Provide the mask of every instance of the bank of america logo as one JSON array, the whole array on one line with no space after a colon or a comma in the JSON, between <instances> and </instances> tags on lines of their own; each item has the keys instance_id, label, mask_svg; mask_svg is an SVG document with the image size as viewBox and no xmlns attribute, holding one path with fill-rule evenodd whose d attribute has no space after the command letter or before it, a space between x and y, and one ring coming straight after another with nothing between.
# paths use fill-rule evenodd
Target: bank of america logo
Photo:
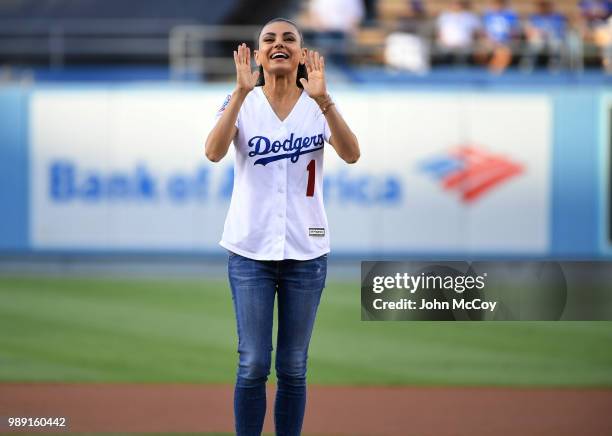
<instances>
[{"instance_id":1,"label":"bank of america logo","mask_svg":"<svg viewBox=\"0 0 612 436\"><path fill-rule=\"evenodd\" d=\"M524 172L524 166L498 154L488 152L468 144L451 150L446 155L429 159L421 164L421 169L440 182L443 189L459 194L462 201L466 203L470 203L478 199L498 186L502 184Z\"/></svg>"}]
</instances>

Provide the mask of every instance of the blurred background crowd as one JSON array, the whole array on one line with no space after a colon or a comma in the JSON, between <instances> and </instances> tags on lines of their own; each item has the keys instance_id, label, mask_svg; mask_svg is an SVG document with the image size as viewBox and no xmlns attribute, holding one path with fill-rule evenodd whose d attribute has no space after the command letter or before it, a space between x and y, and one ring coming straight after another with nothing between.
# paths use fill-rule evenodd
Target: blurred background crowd
<instances>
[{"instance_id":1,"label":"blurred background crowd","mask_svg":"<svg viewBox=\"0 0 612 436\"><path fill-rule=\"evenodd\" d=\"M406 9L398 14L398 19L394 26L396 31L415 36L412 40L415 47L421 44L425 53L429 52L435 63L473 64L487 66L492 72L499 73L514 64L524 71L532 71L536 66L546 65L553 70L565 67L576 69L584 68L585 63L590 66L601 66L610 73L610 53L612 29L612 1L602 0L563 1L535 0L509 0L428 2L424 0L412 0L406 3Z\"/></svg>"},{"instance_id":2,"label":"blurred background crowd","mask_svg":"<svg viewBox=\"0 0 612 436\"><path fill-rule=\"evenodd\" d=\"M606 0L460 0L313 0L267 1L235 0L220 2L205 0L134 0L127 2L112 0L74 1L11 0L0 2L0 53L1 77L78 78L85 66L123 67L114 74L123 75L137 67L140 78L166 71L174 78L200 80L228 79L233 73L231 48L242 41L255 45L258 28L271 17L282 16L294 19L302 26L307 45L327 54L330 67L343 74L362 67L424 74L433 69L486 69L495 75L511 69L527 74L536 70L581 72L586 69L612 74L612 1ZM104 74L106 81L114 75L108 69Z\"/></svg>"}]
</instances>

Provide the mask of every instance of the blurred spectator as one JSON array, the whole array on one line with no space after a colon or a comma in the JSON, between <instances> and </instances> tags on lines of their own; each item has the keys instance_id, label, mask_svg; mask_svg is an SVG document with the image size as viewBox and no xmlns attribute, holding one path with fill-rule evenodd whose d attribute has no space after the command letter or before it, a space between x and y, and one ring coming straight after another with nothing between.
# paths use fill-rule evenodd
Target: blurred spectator
<instances>
[{"instance_id":1,"label":"blurred spectator","mask_svg":"<svg viewBox=\"0 0 612 436\"><path fill-rule=\"evenodd\" d=\"M475 13L471 11L471 2L466 0L454 0L448 10L442 12L437 19L437 39L438 45L442 53L446 57L451 56L455 62L461 63L465 63L469 55L473 50L475 39L481 26L480 19Z\"/></svg>"},{"instance_id":2,"label":"blurred spectator","mask_svg":"<svg viewBox=\"0 0 612 436\"><path fill-rule=\"evenodd\" d=\"M310 7L310 18L314 31L314 40L315 46L321 50L326 57L327 60L339 66L347 66L347 53L350 49L349 44L364 17L364 7L363 0L311 0Z\"/></svg>"},{"instance_id":3,"label":"blurred spectator","mask_svg":"<svg viewBox=\"0 0 612 436\"><path fill-rule=\"evenodd\" d=\"M533 70L538 57L543 54L548 55L548 64L550 69L559 69L561 62L561 57L567 30L567 18L562 14L554 10L553 2L547 0L538 0L536 3L536 12L530 16L526 24L525 31L527 39L527 51L522 60L522 67L527 70Z\"/></svg>"},{"instance_id":4,"label":"blurred spectator","mask_svg":"<svg viewBox=\"0 0 612 436\"><path fill-rule=\"evenodd\" d=\"M596 45L600 49L603 66L607 72L612 72L612 33L608 21L612 15L612 0L581 0L579 4L580 9L583 20L582 31L584 40Z\"/></svg>"},{"instance_id":5,"label":"blurred spectator","mask_svg":"<svg viewBox=\"0 0 612 436\"><path fill-rule=\"evenodd\" d=\"M430 21L427 15L424 4L422 0L410 0L406 3L407 9L399 15L397 25L395 31L388 35L385 41L385 61L386 65L394 69L399 69L413 72L419 74L424 74L429 71L430 65L430 55L429 38L431 34L429 27Z\"/></svg>"},{"instance_id":6,"label":"blurred spectator","mask_svg":"<svg viewBox=\"0 0 612 436\"><path fill-rule=\"evenodd\" d=\"M483 16L483 34L481 50L479 50L478 56L480 63L488 63L490 71L497 73L501 73L508 67L512 60L512 45L520 36L520 20L518 15L510 6L508 0L492 0L488 9Z\"/></svg>"},{"instance_id":7,"label":"blurred spectator","mask_svg":"<svg viewBox=\"0 0 612 436\"><path fill-rule=\"evenodd\" d=\"M606 24L606 20L612 15L612 0L579 0L579 6L582 16L587 24L588 27L593 28Z\"/></svg>"}]
</instances>

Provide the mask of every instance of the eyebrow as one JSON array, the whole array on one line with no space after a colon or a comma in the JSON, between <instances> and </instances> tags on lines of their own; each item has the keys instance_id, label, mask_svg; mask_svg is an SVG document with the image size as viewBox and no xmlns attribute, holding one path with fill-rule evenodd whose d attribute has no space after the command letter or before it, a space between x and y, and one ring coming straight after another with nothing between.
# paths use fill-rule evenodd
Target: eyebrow
<instances>
[{"instance_id":1,"label":"eyebrow","mask_svg":"<svg viewBox=\"0 0 612 436\"><path fill-rule=\"evenodd\" d=\"M283 36L287 36L290 35L295 36L297 35L293 32L289 31L283 33ZM268 36L276 36L276 33L272 32L267 32L266 34L262 35L263 37Z\"/></svg>"}]
</instances>

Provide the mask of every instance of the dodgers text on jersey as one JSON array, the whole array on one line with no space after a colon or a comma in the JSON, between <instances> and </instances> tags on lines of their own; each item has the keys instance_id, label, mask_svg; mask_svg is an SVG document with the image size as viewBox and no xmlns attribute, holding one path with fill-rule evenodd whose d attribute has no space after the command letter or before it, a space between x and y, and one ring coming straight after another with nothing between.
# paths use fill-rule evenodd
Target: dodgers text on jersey
<instances>
[{"instance_id":1,"label":"dodgers text on jersey","mask_svg":"<svg viewBox=\"0 0 612 436\"><path fill-rule=\"evenodd\" d=\"M267 157L257 159L254 163L254 165L260 164L265 166L268 163L283 159L290 159L291 163L296 163L301 155L308 153L314 152L323 148L324 144L324 139L323 134L295 138L293 133L283 142L277 140L272 142L269 138L262 136L254 136L248 142L248 146L253 149L248 153L249 157L272 155ZM277 154L282 150L288 153ZM308 150L302 150L309 148Z\"/></svg>"}]
</instances>

